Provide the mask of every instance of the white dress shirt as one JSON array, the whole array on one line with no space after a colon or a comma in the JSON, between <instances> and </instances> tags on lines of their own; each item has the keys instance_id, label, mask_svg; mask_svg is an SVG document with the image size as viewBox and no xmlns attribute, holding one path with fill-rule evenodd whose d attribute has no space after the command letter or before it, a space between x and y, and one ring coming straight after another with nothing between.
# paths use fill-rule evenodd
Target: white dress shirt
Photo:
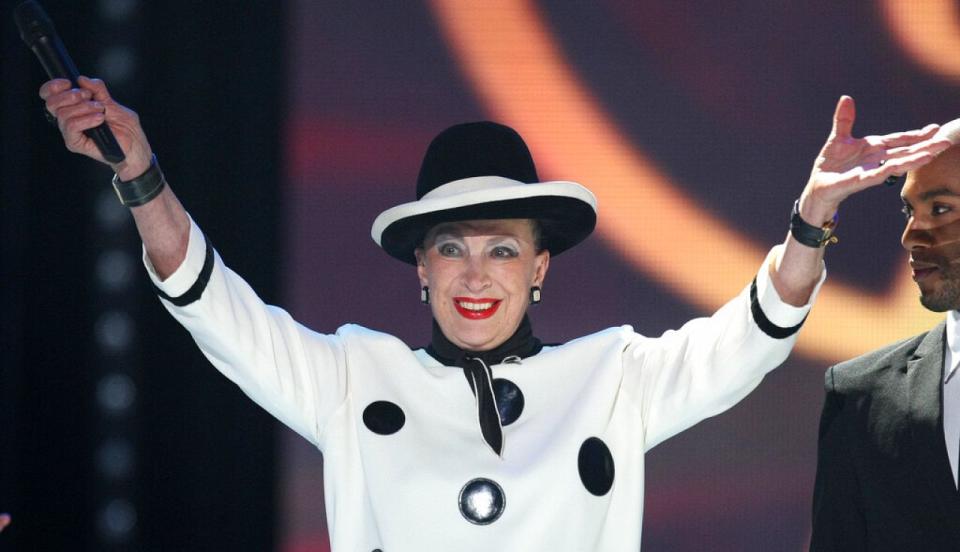
<instances>
[{"instance_id":1,"label":"white dress shirt","mask_svg":"<svg viewBox=\"0 0 960 552\"><path fill-rule=\"evenodd\" d=\"M960 363L960 322L960 312L953 310L947 314L946 331L947 345L945 357L945 364L943 384L943 420L945 441L949 459L955 483L960 488L957 481L958 462L960 462L960 377L958 367Z\"/></svg>"}]
</instances>

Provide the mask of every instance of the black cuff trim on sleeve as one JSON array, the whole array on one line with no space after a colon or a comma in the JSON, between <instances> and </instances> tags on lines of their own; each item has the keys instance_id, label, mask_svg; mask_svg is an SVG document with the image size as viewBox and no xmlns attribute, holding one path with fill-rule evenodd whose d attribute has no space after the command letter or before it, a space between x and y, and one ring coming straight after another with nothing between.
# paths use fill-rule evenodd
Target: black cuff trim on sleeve
<instances>
[{"instance_id":1,"label":"black cuff trim on sleeve","mask_svg":"<svg viewBox=\"0 0 960 552\"><path fill-rule=\"evenodd\" d=\"M784 339L796 333L803 325L807 317L805 316L803 320L795 326L786 328L775 325L766 317L761 308L758 301L756 279L754 279L750 288L751 310L752 315L758 327L767 335L775 339Z\"/></svg>"},{"instance_id":2,"label":"black cuff trim on sleeve","mask_svg":"<svg viewBox=\"0 0 960 552\"><path fill-rule=\"evenodd\" d=\"M183 294L177 297L171 297L154 284L153 285L156 292L160 297L178 307L183 307L199 299L208 284L212 271L214 263L214 252L210 240L204 236L206 244L205 259L200 273L194 284Z\"/></svg>"}]
</instances>

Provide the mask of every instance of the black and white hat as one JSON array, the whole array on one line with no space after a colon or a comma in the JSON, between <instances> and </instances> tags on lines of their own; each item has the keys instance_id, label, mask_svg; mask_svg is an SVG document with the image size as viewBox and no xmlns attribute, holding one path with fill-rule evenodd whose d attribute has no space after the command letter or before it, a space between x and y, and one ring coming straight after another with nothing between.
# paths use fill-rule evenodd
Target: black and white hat
<instances>
[{"instance_id":1,"label":"black and white hat","mask_svg":"<svg viewBox=\"0 0 960 552\"><path fill-rule=\"evenodd\" d=\"M430 144L423 160L417 182L416 201L402 204L386 210L375 219L371 231L374 241L393 257L410 264L416 264L414 250L420 246L428 230L439 223L472 220L529 218L541 222L541 245L555 256L585 239L596 226L596 198L588 189L574 182L561 181L539 182L534 162L526 145L517 132L506 126L490 122L475 122L456 125L441 132Z\"/></svg>"}]
</instances>

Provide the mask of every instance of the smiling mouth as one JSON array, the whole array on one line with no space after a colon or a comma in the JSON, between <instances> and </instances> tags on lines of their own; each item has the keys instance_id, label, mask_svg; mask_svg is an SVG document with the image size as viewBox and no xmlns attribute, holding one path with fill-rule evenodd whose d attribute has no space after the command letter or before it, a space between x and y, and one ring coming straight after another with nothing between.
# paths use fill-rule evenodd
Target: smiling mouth
<instances>
[{"instance_id":1,"label":"smiling mouth","mask_svg":"<svg viewBox=\"0 0 960 552\"><path fill-rule=\"evenodd\" d=\"M459 297L454 299L454 304L456 309L461 316L472 320L485 319L491 317L498 309L502 300L490 299L477 299L471 298Z\"/></svg>"}]
</instances>

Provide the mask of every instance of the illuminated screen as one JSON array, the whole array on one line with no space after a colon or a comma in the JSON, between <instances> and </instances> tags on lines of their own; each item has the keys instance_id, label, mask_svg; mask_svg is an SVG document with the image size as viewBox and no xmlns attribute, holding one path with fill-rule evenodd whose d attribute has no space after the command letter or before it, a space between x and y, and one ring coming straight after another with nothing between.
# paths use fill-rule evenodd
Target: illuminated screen
<instances>
[{"instance_id":1,"label":"illuminated screen","mask_svg":"<svg viewBox=\"0 0 960 552\"><path fill-rule=\"evenodd\" d=\"M284 304L302 323L326 333L349 321L397 335L412 345L426 345L431 328L428 308L421 305L415 270L386 256L370 239L370 223L382 209L411 200L424 147L439 130L458 122L489 119L512 125L527 139L543 179L575 180L592 189L599 199L599 226L593 238L552 262L542 305L531 312L535 333L546 342L560 342L625 322L651 336L713 310L748 284L769 247L785 237L791 207L830 128L833 106L842 93L858 100L857 135L893 132L951 119L960 113L960 19L952 2L932 0L905 9L896 1L687 3L670 0L600 0L592 3L530 2L522 0L316 3L300 0L290 6L289 113L285 135L288 180ZM653 550L804 550L808 535L823 371L831 364L926 329L939 319L920 308L899 241L903 223L897 189L878 187L843 204L838 243L828 251L829 278L792 357L738 406L658 446L648 455L644 547ZM327 551L321 453L287 430L282 448L282 549L286 552Z\"/></svg>"}]
</instances>

